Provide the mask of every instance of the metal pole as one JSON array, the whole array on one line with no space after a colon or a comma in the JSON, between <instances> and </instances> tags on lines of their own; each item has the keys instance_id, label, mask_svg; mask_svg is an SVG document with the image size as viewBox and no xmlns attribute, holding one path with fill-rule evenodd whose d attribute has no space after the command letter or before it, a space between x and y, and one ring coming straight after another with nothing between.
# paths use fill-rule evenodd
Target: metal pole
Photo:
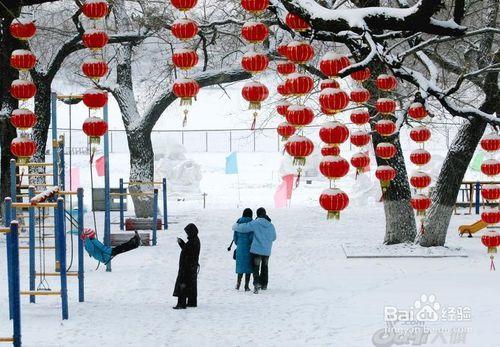
<instances>
[{"instance_id":1,"label":"metal pole","mask_svg":"<svg viewBox=\"0 0 500 347\"><path fill-rule=\"evenodd\" d=\"M163 228L164 230L168 230L168 215L167 196L167 183L166 178L163 178L162 181L162 187L163 207L163 211L164 223Z\"/></svg>"},{"instance_id":2,"label":"metal pole","mask_svg":"<svg viewBox=\"0 0 500 347\"><path fill-rule=\"evenodd\" d=\"M107 131L104 137L104 164L105 176L104 181L105 193L104 191L105 199L105 207L104 230L104 245L110 247L111 242L110 241L110 188L109 165L109 134ZM108 122L108 105L106 104L103 109L103 117L104 121ZM111 265L111 261L109 261L106 266L106 271L109 272L112 270Z\"/></svg>"},{"instance_id":3,"label":"metal pole","mask_svg":"<svg viewBox=\"0 0 500 347\"><path fill-rule=\"evenodd\" d=\"M10 190L10 194L13 202L17 202L17 189L16 185L17 181L16 176L16 163L15 159L11 159L10 164L10 186L11 184ZM16 217L16 211L15 207L12 211L12 213L11 218L15 219Z\"/></svg>"},{"instance_id":4,"label":"metal pole","mask_svg":"<svg viewBox=\"0 0 500 347\"><path fill-rule=\"evenodd\" d=\"M232 150L232 131L229 131L229 151L231 154Z\"/></svg>"},{"instance_id":5,"label":"metal pole","mask_svg":"<svg viewBox=\"0 0 500 347\"><path fill-rule=\"evenodd\" d=\"M19 258L19 244L18 223L13 221L10 225L10 235L8 247L12 255L12 259L11 266L12 266L11 273L12 288L13 292L12 298L13 312L13 338L14 340L13 345L16 347L21 347L21 313L20 290L20 281Z\"/></svg>"},{"instance_id":6,"label":"metal pole","mask_svg":"<svg viewBox=\"0 0 500 347\"><path fill-rule=\"evenodd\" d=\"M59 183L58 180L58 170L57 149L58 145L57 138L57 94L52 92L51 95L51 121L52 143L52 147L53 169L53 185L57 187Z\"/></svg>"},{"instance_id":7,"label":"metal pole","mask_svg":"<svg viewBox=\"0 0 500 347\"><path fill-rule=\"evenodd\" d=\"M84 193L83 188L77 188L78 210L78 270L79 292L79 302L85 302L84 289L84 242L81 237L83 233L84 223L84 214L83 208L84 210L83 201Z\"/></svg>"},{"instance_id":8,"label":"metal pole","mask_svg":"<svg viewBox=\"0 0 500 347\"><path fill-rule=\"evenodd\" d=\"M158 203L158 189L154 189L154 194L153 213L153 226L152 230L153 238L153 246L156 246L157 244L157 227Z\"/></svg>"},{"instance_id":9,"label":"metal pole","mask_svg":"<svg viewBox=\"0 0 500 347\"><path fill-rule=\"evenodd\" d=\"M208 131L206 131L205 134L205 138L206 152L208 152Z\"/></svg>"},{"instance_id":10,"label":"metal pole","mask_svg":"<svg viewBox=\"0 0 500 347\"><path fill-rule=\"evenodd\" d=\"M475 214L479 214L480 212L480 193L481 187L480 182L476 182L475 187Z\"/></svg>"},{"instance_id":11,"label":"metal pole","mask_svg":"<svg viewBox=\"0 0 500 347\"><path fill-rule=\"evenodd\" d=\"M30 291L35 291L36 271L35 246L35 224L36 226L35 217L35 206L31 206L29 209L29 270L29 287ZM29 198L30 202L35 195L35 188L30 186L28 193ZM35 303L36 301L34 295L30 295L30 303Z\"/></svg>"},{"instance_id":12,"label":"metal pole","mask_svg":"<svg viewBox=\"0 0 500 347\"><path fill-rule=\"evenodd\" d=\"M123 178L120 178L119 181L119 194L120 192L119 201L119 209L120 207L119 216L120 220L119 221L120 225L119 223L120 230L124 230L124 184Z\"/></svg>"},{"instance_id":13,"label":"metal pole","mask_svg":"<svg viewBox=\"0 0 500 347\"><path fill-rule=\"evenodd\" d=\"M110 131L110 151L111 153L115 152L113 150L113 131Z\"/></svg>"},{"instance_id":14,"label":"metal pole","mask_svg":"<svg viewBox=\"0 0 500 347\"><path fill-rule=\"evenodd\" d=\"M58 157L57 155L58 167L58 171L53 173L55 176L57 172L59 183L59 187L62 191L66 191L65 178L65 164L64 147L65 143L64 139L64 135L61 135L57 143L58 147L57 146ZM62 229L64 233L66 230L66 218L63 218ZM56 258L56 264L60 264L60 260L58 252L55 252ZM58 238L55 238L56 251L59 247L59 242ZM65 206L62 207L65 209Z\"/></svg>"},{"instance_id":15,"label":"metal pole","mask_svg":"<svg viewBox=\"0 0 500 347\"><path fill-rule=\"evenodd\" d=\"M9 308L9 318L13 320L13 301L12 274L12 265L13 259L12 255L11 248L7 246L7 259L8 281L8 286ZM4 222L5 227L9 227L12 219L12 202L11 198L7 197L4 201L5 201ZM11 240L11 233L10 233L5 236L8 245Z\"/></svg>"},{"instance_id":16,"label":"metal pole","mask_svg":"<svg viewBox=\"0 0 500 347\"><path fill-rule=\"evenodd\" d=\"M256 150L256 133L254 130L253 135L253 152L257 151Z\"/></svg>"},{"instance_id":17,"label":"metal pole","mask_svg":"<svg viewBox=\"0 0 500 347\"><path fill-rule=\"evenodd\" d=\"M66 257L66 235L63 228L64 224L64 200L61 196L57 200L57 207L55 215L57 219L56 228L56 237L59 241L59 249L55 252L59 251L60 267L61 296L62 306L62 319L67 320L69 315L68 312L67 280Z\"/></svg>"}]
</instances>

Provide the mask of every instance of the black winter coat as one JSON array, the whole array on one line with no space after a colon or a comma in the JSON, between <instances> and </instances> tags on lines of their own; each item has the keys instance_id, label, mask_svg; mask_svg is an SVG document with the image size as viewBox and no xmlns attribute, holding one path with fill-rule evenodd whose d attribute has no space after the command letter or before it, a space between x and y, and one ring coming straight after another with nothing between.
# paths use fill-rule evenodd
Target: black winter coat
<instances>
[{"instance_id":1,"label":"black winter coat","mask_svg":"<svg viewBox=\"0 0 500 347\"><path fill-rule=\"evenodd\" d=\"M178 274L173 295L177 297L197 297L197 278L199 263L200 246L200 241L197 235L198 231L194 224L189 224L185 229L188 236L188 241L187 243L182 240L179 241L179 245L182 249L180 254Z\"/></svg>"}]
</instances>

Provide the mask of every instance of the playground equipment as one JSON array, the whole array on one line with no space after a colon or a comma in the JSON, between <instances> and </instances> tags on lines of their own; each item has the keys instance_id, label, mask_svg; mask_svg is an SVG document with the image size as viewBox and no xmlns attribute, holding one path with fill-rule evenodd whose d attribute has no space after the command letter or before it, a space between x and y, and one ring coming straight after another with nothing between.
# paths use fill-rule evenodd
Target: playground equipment
<instances>
[{"instance_id":1,"label":"playground equipment","mask_svg":"<svg viewBox=\"0 0 500 347\"><path fill-rule=\"evenodd\" d=\"M481 220L469 225L461 225L458 230L461 237L464 234L469 233L468 237L472 237L472 234L477 232L487 227L489 225L488 224Z\"/></svg>"}]
</instances>

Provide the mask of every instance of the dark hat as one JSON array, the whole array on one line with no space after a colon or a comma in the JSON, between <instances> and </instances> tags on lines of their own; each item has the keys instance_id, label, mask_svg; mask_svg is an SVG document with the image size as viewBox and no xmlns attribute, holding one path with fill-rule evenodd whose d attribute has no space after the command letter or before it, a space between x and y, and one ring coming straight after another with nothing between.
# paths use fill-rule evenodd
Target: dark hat
<instances>
[{"instance_id":1,"label":"dark hat","mask_svg":"<svg viewBox=\"0 0 500 347\"><path fill-rule=\"evenodd\" d=\"M184 228L184 229L189 238L194 237L198 235L198 229L195 224L191 223Z\"/></svg>"}]
</instances>

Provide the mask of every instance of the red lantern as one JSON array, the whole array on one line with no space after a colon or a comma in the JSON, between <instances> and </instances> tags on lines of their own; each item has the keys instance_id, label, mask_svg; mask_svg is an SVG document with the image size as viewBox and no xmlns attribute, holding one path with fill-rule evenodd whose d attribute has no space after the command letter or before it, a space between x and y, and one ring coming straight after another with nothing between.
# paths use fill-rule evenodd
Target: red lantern
<instances>
[{"instance_id":1,"label":"red lantern","mask_svg":"<svg viewBox=\"0 0 500 347\"><path fill-rule=\"evenodd\" d=\"M500 149L500 137L498 134L494 133L490 133L483 138L480 143L483 150L490 152L492 152L496 151Z\"/></svg>"},{"instance_id":2,"label":"red lantern","mask_svg":"<svg viewBox=\"0 0 500 347\"><path fill-rule=\"evenodd\" d=\"M171 30L173 36L182 41L190 40L197 35L199 31L198 24L194 21L190 19L185 18L181 19L177 19L172 23Z\"/></svg>"},{"instance_id":3,"label":"red lantern","mask_svg":"<svg viewBox=\"0 0 500 347\"><path fill-rule=\"evenodd\" d=\"M309 76L304 74L298 73L294 73L289 75L285 82L286 88L291 94L297 96L301 96L307 94L312 91L313 87L314 87L314 83L313 79Z\"/></svg>"},{"instance_id":4,"label":"red lantern","mask_svg":"<svg viewBox=\"0 0 500 347\"><path fill-rule=\"evenodd\" d=\"M277 92L281 95L285 97L292 95L291 91L289 89L289 85L286 84L286 82L281 82L283 83L278 84L277 88Z\"/></svg>"},{"instance_id":5,"label":"red lantern","mask_svg":"<svg viewBox=\"0 0 500 347\"><path fill-rule=\"evenodd\" d=\"M493 225L499 223L500 221L500 212L499 210L495 210L491 209L493 210L487 210L482 212L481 215L481 220L489 225Z\"/></svg>"},{"instance_id":6,"label":"red lantern","mask_svg":"<svg viewBox=\"0 0 500 347\"><path fill-rule=\"evenodd\" d=\"M83 131L89 138L91 144L97 145L100 143L100 139L108 130L108 126L107 122L100 118L96 117L88 117L84 122L82 127Z\"/></svg>"},{"instance_id":7,"label":"red lantern","mask_svg":"<svg viewBox=\"0 0 500 347\"><path fill-rule=\"evenodd\" d=\"M377 168L375 174L376 177L381 183L382 190L385 191L390 184L390 183L396 176L396 171L395 169L391 167L386 165L382 165Z\"/></svg>"},{"instance_id":8,"label":"red lantern","mask_svg":"<svg viewBox=\"0 0 500 347\"><path fill-rule=\"evenodd\" d=\"M495 159L491 159L484 161L481 166L481 172L487 176L495 176L499 174L500 172L500 162Z\"/></svg>"},{"instance_id":9,"label":"red lantern","mask_svg":"<svg viewBox=\"0 0 500 347\"><path fill-rule=\"evenodd\" d=\"M422 194L416 194L410 201L411 204L413 209L417 211L417 215L420 216L425 216L426 212L426 210L430 207L431 203L431 199L429 197Z\"/></svg>"},{"instance_id":10,"label":"red lantern","mask_svg":"<svg viewBox=\"0 0 500 347\"><path fill-rule=\"evenodd\" d=\"M277 48L277 53L283 57L287 58L288 52L288 44L280 44Z\"/></svg>"},{"instance_id":11,"label":"red lantern","mask_svg":"<svg viewBox=\"0 0 500 347\"><path fill-rule=\"evenodd\" d=\"M423 126L417 126L410 131L410 138L414 141L418 143L420 143L425 142L429 140L431 136L431 132L430 131L427 127Z\"/></svg>"},{"instance_id":12,"label":"red lantern","mask_svg":"<svg viewBox=\"0 0 500 347\"><path fill-rule=\"evenodd\" d=\"M314 57L314 50L310 44L306 42L300 41L294 41L288 44L288 48L287 57L293 62L297 64L305 64Z\"/></svg>"},{"instance_id":13,"label":"red lantern","mask_svg":"<svg viewBox=\"0 0 500 347\"><path fill-rule=\"evenodd\" d=\"M333 88L335 89L340 88L340 84L334 79L325 79L320 82L320 90L323 90L327 88Z\"/></svg>"},{"instance_id":14,"label":"red lantern","mask_svg":"<svg viewBox=\"0 0 500 347\"><path fill-rule=\"evenodd\" d=\"M288 62L278 62L277 65L277 72L282 75L286 75L285 76L296 72L296 66L294 63L290 62L286 61Z\"/></svg>"},{"instance_id":15,"label":"red lantern","mask_svg":"<svg viewBox=\"0 0 500 347\"><path fill-rule=\"evenodd\" d=\"M339 145L343 143L348 139L349 135L349 129L345 125L341 123L336 121L325 123L319 132L319 136L322 141L327 144L332 145Z\"/></svg>"},{"instance_id":16,"label":"red lantern","mask_svg":"<svg viewBox=\"0 0 500 347\"><path fill-rule=\"evenodd\" d=\"M352 133L350 138L351 142L354 146L361 147L363 147L370 143L371 137L369 133L365 131L357 131Z\"/></svg>"},{"instance_id":17,"label":"red lantern","mask_svg":"<svg viewBox=\"0 0 500 347\"><path fill-rule=\"evenodd\" d=\"M269 91L267 87L263 84L259 82L254 81L250 81L245 84L242 90L242 94L243 98L249 102L249 109L260 109L262 102L267 99L269 95Z\"/></svg>"},{"instance_id":18,"label":"red lantern","mask_svg":"<svg viewBox=\"0 0 500 347\"><path fill-rule=\"evenodd\" d=\"M354 72L350 75L352 79L356 81L361 83L369 79L371 75L370 69L369 68L365 68Z\"/></svg>"},{"instance_id":19,"label":"red lantern","mask_svg":"<svg viewBox=\"0 0 500 347\"><path fill-rule=\"evenodd\" d=\"M87 17L94 20L99 19L104 17L108 14L109 10L109 6L106 0L87 0L83 3L82 8L82 13Z\"/></svg>"},{"instance_id":20,"label":"red lantern","mask_svg":"<svg viewBox=\"0 0 500 347\"><path fill-rule=\"evenodd\" d=\"M19 79L12 82L10 90L12 97L19 100L24 101L34 97L37 91L36 85L32 82L27 80L21 80Z\"/></svg>"},{"instance_id":21,"label":"red lantern","mask_svg":"<svg viewBox=\"0 0 500 347\"><path fill-rule=\"evenodd\" d=\"M337 188L331 188L323 191L319 198L319 202L322 208L328 211L327 215L327 219L340 219L340 212L346 208L349 204L349 200L348 195L341 190Z\"/></svg>"},{"instance_id":22,"label":"red lantern","mask_svg":"<svg viewBox=\"0 0 500 347\"><path fill-rule=\"evenodd\" d=\"M491 201L495 201L500 199L500 185L494 184L486 184L481 186L481 195L484 200Z\"/></svg>"},{"instance_id":23,"label":"red lantern","mask_svg":"<svg viewBox=\"0 0 500 347\"><path fill-rule=\"evenodd\" d=\"M276 109L278 114L284 117L286 117L287 112L288 108L291 104L289 102L285 101L281 101L277 104Z\"/></svg>"},{"instance_id":24,"label":"red lantern","mask_svg":"<svg viewBox=\"0 0 500 347\"><path fill-rule=\"evenodd\" d=\"M310 124L314 119L314 113L312 109L306 106L300 105L292 105L288 107L286 115L286 119L288 123L299 129L305 126Z\"/></svg>"},{"instance_id":25,"label":"red lantern","mask_svg":"<svg viewBox=\"0 0 500 347\"><path fill-rule=\"evenodd\" d=\"M383 91L390 91L394 90L397 86L397 81L395 77L391 75L384 74L380 74L377 78L376 82L377 88Z\"/></svg>"},{"instance_id":26,"label":"red lantern","mask_svg":"<svg viewBox=\"0 0 500 347\"><path fill-rule=\"evenodd\" d=\"M430 162L431 158L431 154L427 151L424 149L417 149L410 154L410 161L414 164L418 166L422 166L427 164Z\"/></svg>"},{"instance_id":27,"label":"red lantern","mask_svg":"<svg viewBox=\"0 0 500 347\"><path fill-rule=\"evenodd\" d=\"M185 12L190 10L196 6L197 2L197 0L171 0L172 5L177 9L180 11Z\"/></svg>"},{"instance_id":28,"label":"red lantern","mask_svg":"<svg viewBox=\"0 0 500 347\"><path fill-rule=\"evenodd\" d=\"M268 0L241 0L241 6L247 11L253 14L259 14L267 9L269 2Z\"/></svg>"},{"instance_id":29,"label":"red lantern","mask_svg":"<svg viewBox=\"0 0 500 347\"><path fill-rule=\"evenodd\" d=\"M84 104L88 107L92 109L96 109L104 107L107 104L108 100L108 96L107 92L104 91L99 89L92 88L85 91L82 99Z\"/></svg>"},{"instance_id":30,"label":"red lantern","mask_svg":"<svg viewBox=\"0 0 500 347\"><path fill-rule=\"evenodd\" d=\"M35 55L31 51L27 50L16 50L11 53L10 62L11 66L16 69L22 71L26 71L32 69L36 64L37 59Z\"/></svg>"},{"instance_id":31,"label":"red lantern","mask_svg":"<svg viewBox=\"0 0 500 347\"><path fill-rule=\"evenodd\" d=\"M109 40L109 38L105 31L94 29L88 29L90 30L86 30L82 36L82 39L84 46L92 50L97 50L101 49L105 46L106 46Z\"/></svg>"},{"instance_id":32,"label":"red lantern","mask_svg":"<svg viewBox=\"0 0 500 347\"><path fill-rule=\"evenodd\" d=\"M109 70L108 65L105 61L95 59L91 59L86 61L82 64L82 72L89 78L96 80L105 76L106 76Z\"/></svg>"},{"instance_id":33,"label":"red lantern","mask_svg":"<svg viewBox=\"0 0 500 347\"><path fill-rule=\"evenodd\" d=\"M285 146L285 150L288 154L294 158L293 163L294 165L298 165L303 166L306 162L306 157L310 155L314 150L314 145L312 141L307 138L299 135L295 135L289 138Z\"/></svg>"},{"instance_id":34,"label":"red lantern","mask_svg":"<svg viewBox=\"0 0 500 347\"><path fill-rule=\"evenodd\" d=\"M36 27L34 23L30 20L19 18L15 18L10 25L9 29L12 36L20 40L27 40L31 38L35 35L36 31Z\"/></svg>"},{"instance_id":35,"label":"red lantern","mask_svg":"<svg viewBox=\"0 0 500 347\"><path fill-rule=\"evenodd\" d=\"M369 101L371 96L370 92L366 89L362 88L357 88L359 89L355 89L350 92L350 99L356 103L361 104L365 103Z\"/></svg>"},{"instance_id":36,"label":"red lantern","mask_svg":"<svg viewBox=\"0 0 500 347\"><path fill-rule=\"evenodd\" d=\"M328 145L321 148L321 155L324 156L338 156L340 153L340 147L333 145Z\"/></svg>"},{"instance_id":37,"label":"red lantern","mask_svg":"<svg viewBox=\"0 0 500 347\"><path fill-rule=\"evenodd\" d=\"M335 180L339 179L343 177L348 173L350 168L349 163L345 159L340 156L327 156L322 159L319 166L319 169L322 175L323 175L330 180Z\"/></svg>"},{"instance_id":38,"label":"red lantern","mask_svg":"<svg viewBox=\"0 0 500 347\"><path fill-rule=\"evenodd\" d=\"M296 128L292 125L286 122L283 122L279 124L277 128L277 133L281 136L283 141L287 140L290 137L295 134Z\"/></svg>"},{"instance_id":39,"label":"red lantern","mask_svg":"<svg viewBox=\"0 0 500 347\"><path fill-rule=\"evenodd\" d=\"M17 137L12 140L10 147L11 153L17 157L18 163L23 164L28 163L30 158L35 154L37 147L36 143L32 139L25 137Z\"/></svg>"},{"instance_id":40,"label":"red lantern","mask_svg":"<svg viewBox=\"0 0 500 347\"><path fill-rule=\"evenodd\" d=\"M377 144L375 151L376 155L381 158L386 160L390 159L394 157L397 151L396 147L394 144L386 142L382 142L382 143Z\"/></svg>"},{"instance_id":41,"label":"red lantern","mask_svg":"<svg viewBox=\"0 0 500 347\"><path fill-rule=\"evenodd\" d=\"M410 180L410 184L417 189L422 189L426 188L430 185L431 181L431 177L426 173L425 172L417 171L411 176Z\"/></svg>"},{"instance_id":42,"label":"red lantern","mask_svg":"<svg viewBox=\"0 0 500 347\"><path fill-rule=\"evenodd\" d=\"M35 114L31 111L27 109L15 109L11 114L10 120L12 125L16 128L20 130L27 130L31 128L36 124L37 120L37 118Z\"/></svg>"},{"instance_id":43,"label":"red lantern","mask_svg":"<svg viewBox=\"0 0 500 347\"><path fill-rule=\"evenodd\" d=\"M350 118L351 122L359 126L366 124L370 121L370 115L367 109L356 109L351 112Z\"/></svg>"},{"instance_id":44,"label":"red lantern","mask_svg":"<svg viewBox=\"0 0 500 347\"><path fill-rule=\"evenodd\" d=\"M250 73L254 74L259 73L267 69L269 63L269 59L266 54L251 51L244 54L242 58L241 63L243 69Z\"/></svg>"},{"instance_id":45,"label":"red lantern","mask_svg":"<svg viewBox=\"0 0 500 347\"><path fill-rule=\"evenodd\" d=\"M350 60L345 56L333 52L329 52L324 55L320 61L319 68L326 76L331 77L337 77L340 71L349 66L350 66Z\"/></svg>"},{"instance_id":46,"label":"red lantern","mask_svg":"<svg viewBox=\"0 0 500 347\"><path fill-rule=\"evenodd\" d=\"M333 113L337 113L341 111L346 108L349 102L349 96L344 91L340 89L326 88L320 92L319 101L322 108L332 111Z\"/></svg>"},{"instance_id":47,"label":"red lantern","mask_svg":"<svg viewBox=\"0 0 500 347\"><path fill-rule=\"evenodd\" d=\"M195 80L191 79L185 79L181 78L183 79L178 79L174 81L173 88L173 92L175 96L181 99L180 106L188 105L192 105L192 99L196 97L200 89L199 84Z\"/></svg>"},{"instance_id":48,"label":"red lantern","mask_svg":"<svg viewBox=\"0 0 500 347\"><path fill-rule=\"evenodd\" d=\"M310 29L310 25L304 20L300 17L292 13L288 13L285 19L285 22L288 27L293 30L300 32L306 31Z\"/></svg>"},{"instance_id":49,"label":"red lantern","mask_svg":"<svg viewBox=\"0 0 500 347\"><path fill-rule=\"evenodd\" d=\"M191 49L176 49L172 56L172 61L175 66L182 70L188 70L196 66L198 62L198 55L196 51Z\"/></svg>"},{"instance_id":50,"label":"red lantern","mask_svg":"<svg viewBox=\"0 0 500 347\"><path fill-rule=\"evenodd\" d=\"M241 33L243 38L250 43L255 44L263 42L267 38L269 34L269 30L267 26L260 22L247 22L242 26Z\"/></svg>"},{"instance_id":51,"label":"red lantern","mask_svg":"<svg viewBox=\"0 0 500 347\"><path fill-rule=\"evenodd\" d=\"M393 121L385 119L383 119L378 121L375 125L375 129L381 136L386 137L393 135L396 131L396 125Z\"/></svg>"},{"instance_id":52,"label":"red lantern","mask_svg":"<svg viewBox=\"0 0 500 347\"><path fill-rule=\"evenodd\" d=\"M490 270L495 270L494 260L494 256L493 254L497 253L497 247L500 246L500 234L495 231L490 231L481 236L481 240L484 246L488 247L488 254L490 254L491 263ZM485 219L481 218L487 223L486 220L494 222L497 216L490 216L485 213ZM491 224L496 224L495 222Z\"/></svg>"},{"instance_id":53,"label":"red lantern","mask_svg":"<svg viewBox=\"0 0 500 347\"><path fill-rule=\"evenodd\" d=\"M361 173L364 172L365 168L370 165L370 159L368 155L364 153L360 152L355 154L354 154L351 159L351 164L357 171L357 173Z\"/></svg>"},{"instance_id":54,"label":"red lantern","mask_svg":"<svg viewBox=\"0 0 500 347\"><path fill-rule=\"evenodd\" d=\"M417 102L413 102L408 109L408 115L415 120L420 120L424 119L427 115L427 111L422 103Z\"/></svg>"},{"instance_id":55,"label":"red lantern","mask_svg":"<svg viewBox=\"0 0 500 347\"><path fill-rule=\"evenodd\" d=\"M394 100L386 98L379 98L376 103L376 107L377 111L378 112L384 115L389 115L394 113L396 109L396 103Z\"/></svg>"}]
</instances>

